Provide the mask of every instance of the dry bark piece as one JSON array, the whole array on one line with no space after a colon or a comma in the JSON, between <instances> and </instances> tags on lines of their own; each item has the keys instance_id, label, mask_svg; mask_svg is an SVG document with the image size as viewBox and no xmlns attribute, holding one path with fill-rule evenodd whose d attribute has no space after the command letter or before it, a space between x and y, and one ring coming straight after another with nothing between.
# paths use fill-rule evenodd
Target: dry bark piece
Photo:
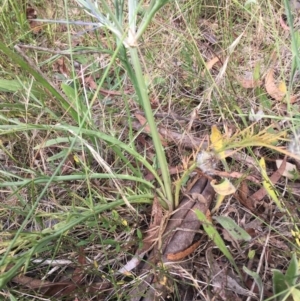
<instances>
[{"instance_id":1,"label":"dry bark piece","mask_svg":"<svg viewBox=\"0 0 300 301\"><path fill-rule=\"evenodd\" d=\"M200 244L201 241L194 242L191 246L184 250L177 253L173 253L167 254L167 259L170 261L178 261L183 259L194 252Z\"/></svg>"},{"instance_id":2,"label":"dry bark piece","mask_svg":"<svg viewBox=\"0 0 300 301\"><path fill-rule=\"evenodd\" d=\"M184 255L188 255L185 251L191 252L190 251L197 246L192 244L196 233L200 229L201 223L194 212L195 209L201 210L202 212L206 213L211 204L215 193L208 180L205 176L198 179L190 190L184 194L179 206L170 218L162 237L163 243L161 250L155 248L150 255L147 262L141 269L141 273L146 273L159 265L159 263L164 267L170 267L170 262L179 260ZM163 298L168 292L167 286L162 284L159 280L155 282L155 278L159 278L159 276L155 277L153 274L149 274L147 277L143 278L143 282L131 292L131 301L154 301L156 292ZM159 274L159 270L155 272ZM180 255L179 257L175 255Z\"/></svg>"}]
</instances>

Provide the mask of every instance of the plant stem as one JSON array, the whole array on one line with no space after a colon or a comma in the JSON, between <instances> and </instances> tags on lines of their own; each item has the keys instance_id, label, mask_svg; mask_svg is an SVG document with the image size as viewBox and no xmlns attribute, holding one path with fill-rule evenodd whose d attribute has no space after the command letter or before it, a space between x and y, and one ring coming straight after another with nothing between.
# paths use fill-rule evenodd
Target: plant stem
<instances>
[{"instance_id":1,"label":"plant stem","mask_svg":"<svg viewBox=\"0 0 300 301\"><path fill-rule=\"evenodd\" d=\"M135 76L137 83L140 92L141 98L140 102L142 103L143 107L150 129L153 141L154 146L160 167L161 169L164 187L162 187L165 195L168 201L169 210L172 211L174 207L172 194L171 187L171 182L164 150L163 149L152 111L150 103L146 85L143 76L142 70L138 56L137 48L130 47L129 51L131 56L133 67L135 71Z\"/></svg>"},{"instance_id":2,"label":"plant stem","mask_svg":"<svg viewBox=\"0 0 300 301\"><path fill-rule=\"evenodd\" d=\"M159 0L161 1L156 0L152 0L146 12L140 25L139 26L137 33L135 37L136 42L137 42L145 31L149 24L152 20L156 12L170 0Z\"/></svg>"}]
</instances>

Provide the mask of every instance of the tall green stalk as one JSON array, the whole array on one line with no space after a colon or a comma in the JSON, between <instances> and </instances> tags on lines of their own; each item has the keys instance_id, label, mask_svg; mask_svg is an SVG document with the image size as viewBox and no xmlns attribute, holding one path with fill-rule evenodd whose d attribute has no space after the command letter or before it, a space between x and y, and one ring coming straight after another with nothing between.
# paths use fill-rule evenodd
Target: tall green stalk
<instances>
[{"instance_id":1,"label":"tall green stalk","mask_svg":"<svg viewBox=\"0 0 300 301\"><path fill-rule=\"evenodd\" d=\"M125 51L120 48L120 52L127 58L126 49L130 55L131 62L126 62L127 70L135 88L140 103L143 107L150 129L157 157L162 173L162 189L170 210L173 210L174 206L171 188L171 182L165 153L159 135L151 108L150 102L137 50L138 45L138 41L149 25L157 11L166 4L170 0L151 0L149 7L145 10L143 19L138 26L137 15L138 11L142 6L142 1L132 0L128 0L128 13L124 14L124 0L115 0L115 13L105 0L101 0L102 8L103 12L100 11L97 5L90 0L76 0L85 10L88 14L94 17L98 20L97 26L108 28L115 36L118 42L123 44ZM124 22L123 17L127 16L127 22ZM131 68L132 63L133 69Z\"/></svg>"},{"instance_id":2,"label":"tall green stalk","mask_svg":"<svg viewBox=\"0 0 300 301\"><path fill-rule=\"evenodd\" d=\"M141 100L151 133L158 161L161 169L164 186L164 193L167 199L169 208L172 212L174 206L173 203L173 198L171 188L171 181L166 158L164 150L161 142L152 111L146 85L144 79L142 70L137 50L136 48L130 47L129 51L134 69L136 74L135 75L141 96Z\"/></svg>"}]
</instances>

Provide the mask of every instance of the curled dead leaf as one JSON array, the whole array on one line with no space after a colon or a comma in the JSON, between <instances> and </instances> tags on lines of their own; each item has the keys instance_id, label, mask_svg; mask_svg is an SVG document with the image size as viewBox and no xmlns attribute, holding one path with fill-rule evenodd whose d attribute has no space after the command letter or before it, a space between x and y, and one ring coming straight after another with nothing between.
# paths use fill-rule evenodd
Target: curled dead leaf
<instances>
[{"instance_id":1,"label":"curled dead leaf","mask_svg":"<svg viewBox=\"0 0 300 301\"><path fill-rule=\"evenodd\" d=\"M211 70L216 63L219 62L219 58L218 57L214 57L214 58L210 60L208 62L207 61L205 65L206 65L206 70L205 69L201 74L202 78L205 74L205 71L207 70L207 71Z\"/></svg>"},{"instance_id":2,"label":"curled dead leaf","mask_svg":"<svg viewBox=\"0 0 300 301\"><path fill-rule=\"evenodd\" d=\"M234 185L227 179L225 178L221 183L217 184L217 180L215 180L215 179L210 182L211 185L217 194L218 193L219 195L226 196L235 193L236 189Z\"/></svg>"},{"instance_id":3,"label":"curled dead leaf","mask_svg":"<svg viewBox=\"0 0 300 301\"><path fill-rule=\"evenodd\" d=\"M276 85L274 77L274 69L272 68L270 68L266 76L265 81L265 87L268 94L274 99L278 101L282 101L286 94L286 87L284 83L282 81L279 86Z\"/></svg>"},{"instance_id":4,"label":"curled dead leaf","mask_svg":"<svg viewBox=\"0 0 300 301\"><path fill-rule=\"evenodd\" d=\"M62 57L58 59L57 59L55 63L54 68L57 70L67 78L68 78L69 72L67 67L66 66L65 61L63 57Z\"/></svg>"}]
</instances>

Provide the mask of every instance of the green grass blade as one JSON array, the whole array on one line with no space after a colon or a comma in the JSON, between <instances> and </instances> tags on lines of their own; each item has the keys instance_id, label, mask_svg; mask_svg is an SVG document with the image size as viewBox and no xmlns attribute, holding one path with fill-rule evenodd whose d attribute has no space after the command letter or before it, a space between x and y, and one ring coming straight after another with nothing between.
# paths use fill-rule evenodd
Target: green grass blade
<instances>
[{"instance_id":1,"label":"green grass blade","mask_svg":"<svg viewBox=\"0 0 300 301\"><path fill-rule=\"evenodd\" d=\"M122 142L116 138L108 135L99 131L90 130L86 129L81 129L77 127L73 126L56 125L52 126L41 125L21 124L13 125L0 125L0 136L14 133L19 132L35 130L47 130L45 131L54 130L61 131L65 132L70 133L76 137L78 135L85 135L93 139L97 138L102 140L106 142L111 146L113 150L117 152L121 152L121 149L125 151L134 156L136 160L143 164L154 176L163 189L163 184L159 176L156 171L148 161L136 151L126 144ZM7 122L12 121L16 123L17 121L13 120L9 120L2 117L2 119L6 120ZM72 140L74 144L74 140L70 139ZM1 114L0 118L1 119Z\"/></svg>"},{"instance_id":2,"label":"green grass blade","mask_svg":"<svg viewBox=\"0 0 300 301\"><path fill-rule=\"evenodd\" d=\"M264 288L263 283L261 278L257 273L250 270L245 266L243 267L243 271L253 278L258 288L260 296L260 300L263 300L264 292Z\"/></svg>"},{"instance_id":3,"label":"green grass blade","mask_svg":"<svg viewBox=\"0 0 300 301\"><path fill-rule=\"evenodd\" d=\"M113 174L92 173L88 175L88 179L116 179L128 181L132 181L143 184L152 189L155 187L150 182L139 177L129 176L131 175ZM0 183L0 187L12 187L25 186L31 183L37 184L41 184L49 182L50 178L49 176L45 176L39 177L32 179L27 179L23 180L15 175L11 173L5 172L0 170L0 174L5 174L5 176L9 176L15 178L19 178L19 181L14 181L10 182L6 181ZM60 182L80 180L86 180L86 173L77 174L62 176L56 176L52 178L52 182Z\"/></svg>"},{"instance_id":4,"label":"green grass blade","mask_svg":"<svg viewBox=\"0 0 300 301\"><path fill-rule=\"evenodd\" d=\"M102 212L112 209L119 206L124 205L124 200L116 200L118 201L111 202L107 204L102 204L94 207L93 211L88 210L88 211L78 214L74 215L70 219L66 225L58 229L50 229L50 232L41 233L42 238L26 252L22 254L22 256L15 260L15 265L11 267L8 271L1 274L0 277L0 289L2 289L6 284L9 281L15 276L21 267L25 265L27 261L31 259L33 255L39 252L42 252L44 247L48 245L53 241L58 239L62 235L75 226L81 224L89 218L93 218ZM129 202L133 204L150 203L154 196L147 194L143 195L128 197ZM2 264L6 264L3 261Z\"/></svg>"},{"instance_id":5,"label":"green grass blade","mask_svg":"<svg viewBox=\"0 0 300 301\"><path fill-rule=\"evenodd\" d=\"M0 41L0 50L17 64L25 71L26 71L32 75L35 79L38 82L51 93L52 96L56 98L58 103L62 108L64 112L68 112L73 119L77 122L80 120L78 114L74 108L72 103L65 99L62 94L58 91L56 87L52 85L50 81L44 76L40 73L35 70L29 63L24 60L13 51L6 46L5 44Z\"/></svg>"},{"instance_id":6,"label":"green grass blade","mask_svg":"<svg viewBox=\"0 0 300 301\"><path fill-rule=\"evenodd\" d=\"M195 213L196 214L198 219L203 223L203 227L210 239L212 239L215 244L229 261L235 269L239 276L242 278L241 274L231 254L228 250L223 240L218 232L213 225L207 218L204 213L197 209L196 208Z\"/></svg>"}]
</instances>

